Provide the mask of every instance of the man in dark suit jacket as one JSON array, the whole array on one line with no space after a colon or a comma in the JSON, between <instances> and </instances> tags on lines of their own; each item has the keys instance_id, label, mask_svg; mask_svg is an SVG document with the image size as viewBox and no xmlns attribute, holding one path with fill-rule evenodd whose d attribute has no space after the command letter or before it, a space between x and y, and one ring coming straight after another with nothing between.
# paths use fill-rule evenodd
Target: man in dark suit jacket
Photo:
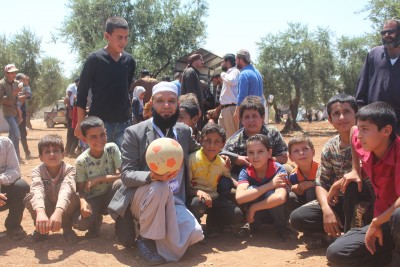
<instances>
[{"instance_id":1,"label":"man in dark suit jacket","mask_svg":"<svg viewBox=\"0 0 400 267\"><path fill-rule=\"evenodd\" d=\"M203 239L201 227L191 213L185 207L186 195L186 186L188 186L187 159L190 153L199 149L198 143L192 138L190 128L184 124L176 123L179 114L177 88L172 82L162 82L153 87L153 94L151 99L153 107L153 118L147 120L126 129L122 146L122 173L121 178L123 185L119 188L109 206L110 215L116 220L116 229L118 237L123 245L132 247L134 238L133 219L140 224L139 236L136 241L140 257L152 264L162 263L166 261L178 261L186 251L187 247ZM148 146L152 141L161 137L168 137L173 138L179 142L183 149L185 161L180 170L176 172L159 175L149 170L145 160L145 153Z\"/></svg>"}]
</instances>

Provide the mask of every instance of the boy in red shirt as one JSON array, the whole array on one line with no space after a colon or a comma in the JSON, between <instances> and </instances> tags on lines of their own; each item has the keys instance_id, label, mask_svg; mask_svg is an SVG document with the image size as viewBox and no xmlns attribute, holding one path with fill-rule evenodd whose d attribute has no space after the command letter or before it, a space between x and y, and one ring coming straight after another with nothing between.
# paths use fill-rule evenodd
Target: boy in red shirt
<instances>
[{"instance_id":1,"label":"boy in red shirt","mask_svg":"<svg viewBox=\"0 0 400 267\"><path fill-rule=\"evenodd\" d=\"M374 218L370 224L360 229L352 229L343 236L337 239L327 250L327 259L336 266L385 266L392 261L392 266L400 266L400 208L400 164L397 164L400 159L400 139L396 134L396 114L389 104L382 102L375 102L362 108L357 115L357 126L353 127L350 135L352 144L352 171L344 176L342 184L343 191L351 181L356 181L360 192L362 188L361 175L361 165L363 170L371 180L376 197L374 205Z\"/></svg>"}]
</instances>

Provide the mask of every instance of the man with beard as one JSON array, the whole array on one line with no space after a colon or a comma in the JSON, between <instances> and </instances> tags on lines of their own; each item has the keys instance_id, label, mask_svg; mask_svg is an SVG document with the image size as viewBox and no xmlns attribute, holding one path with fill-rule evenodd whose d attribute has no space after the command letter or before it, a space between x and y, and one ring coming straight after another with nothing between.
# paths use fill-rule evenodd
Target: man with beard
<instances>
[{"instance_id":1,"label":"man with beard","mask_svg":"<svg viewBox=\"0 0 400 267\"><path fill-rule=\"evenodd\" d=\"M186 196L185 191L188 184L187 159L190 153L199 149L199 145L192 137L189 127L181 123L176 123L179 115L177 87L172 82L161 82L153 87L151 102L152 106L153 117L130 127L125 131L121 149L122 153L122 170L121 179L123 184L117 191L109 206L110 215L116 220L116 233L121 243L127 247L133 246L135 231L133 225L135 220L139 225L138 236L136 243L140 257L150 264L160 264L166 262L180 260L188 247L204 238L202 232L201 226L185 206ZM177 172L161 175L149 170L145 160L145 153L148 146L152 141L162 137L168 137L177 140L183 148L185 162Z\"/></svg>"},{"instance_id":2,"label":"man with beard","mask_svg":"<svg viewBox=\"0 0 400 267\"><path fill-rule=\"evenodd\" d=\"M254 96L258 96L262 99L264 105L263 86L263 80L261 75L258 70L254 66L251 60L249 51L245 49L242 49L236 53L236 65L240 72L238 83L238 90L237 101L235 110L234 114L234 118L238 123L239 119L239 107L245 97L252 95Z\"/></svg>"},{"instance_id":3,"label":"man with beard","mask_svg":"<svg viewBox=\"0 0 400 267\"><path fill-rule=\"evenodd\" d=\"M400 61L398 58L400 54L400 21L394 19L390 19L385 22L381 33L383 45L372 48L369 52L360 75L357 90L355 96L358 105L363 106L378 101L384 101L391 105L395 109L397 120L397 129L396 131L399 135L400 131L399 123L400 117Z\"/></svg>"}]
</instances>

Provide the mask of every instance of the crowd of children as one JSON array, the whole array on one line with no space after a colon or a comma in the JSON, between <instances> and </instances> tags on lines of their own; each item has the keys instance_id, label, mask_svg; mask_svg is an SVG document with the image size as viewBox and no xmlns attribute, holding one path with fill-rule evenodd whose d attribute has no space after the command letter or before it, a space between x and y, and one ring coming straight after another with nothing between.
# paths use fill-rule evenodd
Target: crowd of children
<instances>
[{"instance_id":1,"label":"crowd of children","mask_svg":"<svg viewBox=\"0 0 400 267\"><path fill-rule=\"evenodd\" d=\"M353 97L341 93L332 97L327 104L328 120L338 133L325 144L320 155L320 163L316 162L314 144L308 136L295 136L286 144L278 130L263 124L265 112L261 99L253 96L247 97L240 106L240 121L244 127L227 140L224 129L217 124L207 123L200 132L196 126L201 112L198 103L189 97L180 98L179 120L190 127L194 138L200 143L201 148L189 156L187 169L190 182L186 196L186 205L200 224L203 215L208 214L203 231L207 239L211 233L221 233L225 226L240 226L235 233L241 237L245 226L248 231L256 234L264 223L272 223L283 241L297 239L297 232L302 232L307 248L327 246L327 259L338 266L383 266L392 262L400 265L400 208L400 168L398 164L400 138L395 134L396 117L392 107L380 101L359 109ZM31 214L35 228L31 238L37 242L47 239L50 232L58 232L62 227L64 239L73 244L79 240L73 229L84 230L87 238L99 237L103 216L121 181L121 152L114 143L108 143L104 124L98 117L88 116L80 125L84 142L90 147L76 159L75 167L63 162L64 148L61 137L57 135L47 135L41 138L38 145L41 164L32 170L30 191L22 201ZM9 203L4 190L11 188L6 173L20 172L18 166L9 166L12 170L1 170L0 210ZM143 90L137 89L136 99L139 113L144 109L140 101L143 97ZM1 154L9 143L3 140L0 145ZM287 164L288 157L297 166L293 168ZM138 115L138 123L144 118Z\"/></svg>"}]
</instances>

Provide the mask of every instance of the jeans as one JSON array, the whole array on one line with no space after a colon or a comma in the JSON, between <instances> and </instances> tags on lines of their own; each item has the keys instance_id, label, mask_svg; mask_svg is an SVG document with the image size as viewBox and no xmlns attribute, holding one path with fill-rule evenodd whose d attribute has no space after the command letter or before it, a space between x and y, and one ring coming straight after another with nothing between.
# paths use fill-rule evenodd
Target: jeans
<instances>
[{"instance_id":1,"label":"jeans","mask_svg":"<svg viewBox=\"0 0 400 267\"><path fill-rule=\"evenodd\" d=\"M19 141L20 137L20 133L16 118L17 117L11 116L4 116L4 117L7 122L9 126L9 138L12 142L14 146L18 159L20 160Z\"/></svg>"},{"instance_id":2,"label":"jeans","mask_svg":"<svg viewBox=\"0 0 400 267\"><path fill-rule=\"evenodd\" d=\"M105 126L105 128L107 131L107 136L108 142L113 142L117 145L120 150L121 146L125 129L131 125L130 121L126 121L124 122L104 122Z\"/></svg>"},{"instance_id":3,"label":"jeans","mask_svg":"<svg viewBox=\"0 0 400 267\"><path fill-rule=\"evenodd\" d=\"M8 215L5 221L5 226L7 230L10 230L19 227L21 223L25 206L24 205L23 200L25 196L30 190L29 185L22 179L17 179L13 184L7 185L1 185L1 193L6 193L7 195L6 205L0 208L0 212L8 209L9 211Z\"/></svg>"},{"instance_id":4,"label":"jeans","mask_svg":"<svg viewBox=\"0 0 400 267\"><path fill-rule=\"evenodd\" d=\"M366 248L364 241L365 236L368 229L369 225L362 228L354 228L338 239L329 246L326 253L328 261L335 266L361 266L372 267L385 266L391 262L392 260L392 266L400 266L400 261L396 254L398 254L400 250L400 210L398 207L392 214L389 222L385 223L381 226L383 237L383 246L380 246L376 241L376 251L373 256Z\"/></svg>"}]
</instances>

